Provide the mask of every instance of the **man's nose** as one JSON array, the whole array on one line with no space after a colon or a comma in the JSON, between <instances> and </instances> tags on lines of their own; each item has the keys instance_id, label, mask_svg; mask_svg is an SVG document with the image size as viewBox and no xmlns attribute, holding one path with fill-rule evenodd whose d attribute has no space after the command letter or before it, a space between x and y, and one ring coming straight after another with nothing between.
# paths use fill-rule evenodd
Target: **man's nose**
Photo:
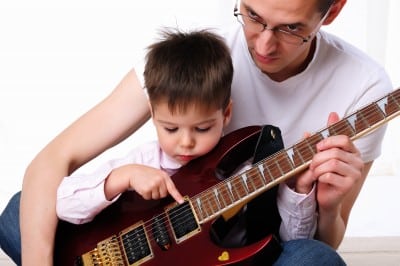
<instances>
[{"instance_id":1,"label":"man's nose","mask_svg":"<svg viewBox=\"0 0 400 266\"><path fill-rule=\"evenodd\" d=\"M265 29L265 30L259 33L257 40L257 44L259 51L261 48L261 51L267 49L265 50L270 50L265 48L267 48L276 44L277 41L274 30L269 29Z\"/></svg>"}]
</instances>

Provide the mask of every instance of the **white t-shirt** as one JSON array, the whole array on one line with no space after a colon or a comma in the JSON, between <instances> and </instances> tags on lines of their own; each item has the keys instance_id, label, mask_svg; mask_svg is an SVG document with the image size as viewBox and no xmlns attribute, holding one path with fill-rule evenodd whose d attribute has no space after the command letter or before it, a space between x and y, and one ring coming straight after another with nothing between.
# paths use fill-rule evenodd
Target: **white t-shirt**
<instances>
[{"instance_id":1,"label":"white t-shirt","mask_svg":"<svg viewBox=\"0 0 400 266\"><path fill-rule=\"evenodd\" d=\"M305 132L314 133L326 127L327 119L330 112L337 112L341 118L345 117L364 106L377 100L393 90L391 82L384 69L357 48L330 34L323 32L317 34L316 50L312 60L304 71L282 82L274 82L257 67L250 56L241 25L237 25L225 36L228 46L231 50L234 68L234 75L232 87L233 111L233 117L227 129L228 132L244 126L270 124L280 128L286 149L301 140ZM360 151L365 162L376 159L380 154L382 140L386 127L384 126L376 131L354 142Z\"/></svg>"}]
</instances>

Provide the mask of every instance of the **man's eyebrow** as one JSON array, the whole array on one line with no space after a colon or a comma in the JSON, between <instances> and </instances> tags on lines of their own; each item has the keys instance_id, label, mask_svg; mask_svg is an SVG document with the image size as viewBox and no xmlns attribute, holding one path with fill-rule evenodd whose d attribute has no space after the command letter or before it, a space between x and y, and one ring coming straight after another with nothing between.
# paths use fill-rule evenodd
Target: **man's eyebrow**
<instances>
[{"instance_id":1,"label":"man's eyebrow","mask_svg":"<svg viewBox=\"0 0 400 266\"><path fill-rule=\"evenodd\" d=\"M292 26L301 27L299 28L304 27L302 28L306 27L306 24L302 22L295 22L291 23L280 23L277 27L288 26ZM244 3L243 2L243 6L246 11L247 12L251 12L255 14L258 17L264 22L265 22L265 19L258 15L258 13L254 11L251 7Z\"/></svg>"},{"instance_id":2,"label":"man's eyebrow","mask_svg":"<svg viewBox=\"0 0 400 266\"><path fill-rule=\"evenodd\" d=\"M284 23L280 25L283 26L294 26L302 28L300 27L306 27L306 25L304 23L300 22L297 22L293 23Z\"/></svg>"},{"instance_id":3,"label":"man's eyebrow","mask_svg":"<svg viewBox=\"0 0 400 266\"><path fill-rule=\"evenodd\" d=\"M248 13L250 11L258 16L260 15L256 14L258 13L254 11L251 7L244 3L243 4L244 8ZM240 9L239 10L240 12Z\"/></svg>"}]
</instances>

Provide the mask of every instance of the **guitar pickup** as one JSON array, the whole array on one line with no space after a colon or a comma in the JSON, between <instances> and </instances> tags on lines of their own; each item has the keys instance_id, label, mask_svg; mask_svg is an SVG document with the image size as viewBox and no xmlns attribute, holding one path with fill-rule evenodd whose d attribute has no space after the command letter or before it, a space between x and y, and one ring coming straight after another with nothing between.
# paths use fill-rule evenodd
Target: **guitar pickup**
<instances>
[{"instance_id":1,"label":"guitar pickup","mask_svg":"<svg viewBox=\"0 0 400 266\"><path fill-rule=\"evenodd\" d=\"M186 198L185 202L181 204L178 204L173 207L166 209L166 212L172 228L176 242L179 243L183 241L200 232L201 230L196 217L189 200Z\"/></svg>"}]
</instances>

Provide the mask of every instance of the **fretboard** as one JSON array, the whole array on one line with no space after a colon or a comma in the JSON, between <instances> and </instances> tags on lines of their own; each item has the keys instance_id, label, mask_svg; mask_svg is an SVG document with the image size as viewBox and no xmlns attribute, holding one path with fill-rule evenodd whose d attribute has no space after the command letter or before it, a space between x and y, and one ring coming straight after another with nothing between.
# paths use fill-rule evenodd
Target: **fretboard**
<instances>
[{"instance_id":1,"label":"fretboard","mask_svg":"<svg viewBox=\"0 0 400 266\"><path fill-rule=\"evenodd\" d=\"M325 138L336 135L345 135L354 140L371 132L400 114L400 88L392 92L326 128L321 130L291 147L280 151L254 165L248 170L241 174L232 176L214 186L191 198L191 202L200 223L204 223L242 202L252 198L298 173L308 167L313 156L317 153L316 144Z\"/></svg>"}]
</instances>

